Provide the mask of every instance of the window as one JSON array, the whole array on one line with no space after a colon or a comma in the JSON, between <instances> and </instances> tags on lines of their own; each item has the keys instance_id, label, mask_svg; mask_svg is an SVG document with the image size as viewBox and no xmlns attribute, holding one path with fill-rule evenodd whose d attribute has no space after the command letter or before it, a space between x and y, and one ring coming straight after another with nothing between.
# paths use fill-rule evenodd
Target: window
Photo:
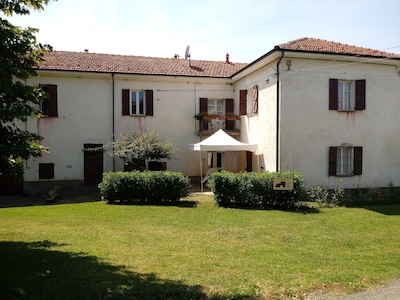
<instances>
[{"instance_id":1,"label":"window","mask_svg":"<svg viewBox=\"0 0 400 300\"><path fill-rule=\"evenodd\" d=\"M343 176L362 175L362 147L354 147L350 144L342 144L341 146L329 148L329 176Z\"/></svg>"},{"instance_id":2,"label":"window","mask_svg":"<svg viewBox=\"0 0 400 300\"><path fill-rule=\"evenodd\" d=\"M224 100L222 99L208 99L208 113L210 114L214 114L220 116L224 115Z\"/></svg>"},{"instance_id":3,"label":"window","mask_svg":"<svg viewBox=\"0 0 400 300\"><path fill-rule=\"evenodd\" d=\"M329 109L332 110L344 111L365 110L366 104L366 80L357 80L353 81L349 80L329 79Z\"/></svg>"},{"instance_id":4,"label":"window","mask_svg":"<svg viewBox=\"0 0 400 300\"><path fill-rule=\"evenodd\" d=\"M136 90L122 89L122 115L141 116L153 116L153 90Z\"/></svg>"},{"instance_id":5,"label":"window","mask_svg":"<svg viewBox=\"0 0 400 300\"><path fill-rule=\"evenodd\" d=\"M47 117L58 117L57 98L57 85L47 84L45 85L40 85L40 87L45 93L45 99L41 102L40 107L41 113L42 111L42 116Z\"/></svg>"},{"instance_id":6,"label":"window","mask_svg":"<svg viewBox=\"0 0 400 300\"><path fill-rule=\"evenodd\" d=\"M145 113L145 105L144 107L145 101L145 91L131 91L131 100L130 104L131 110L131 115L144 115Z\"/></svg>"},{"instance_id":7,"label":"window","mask_svg":"<svg viewBox=\"0 0 400 300\"><path fill-rule=\"evenodd\" d=\"M228 114L234 114L234 99L224 99L200 98L199 101L200 106L199 109L200 114L207 113L211 115L216 114L214 115L222 116ZM217 121L213 120L200 120L200 126L202 130L208 130L215 127L215 129L223 127L227 130L235 130L235 120L227 120L221 124L217 124ZM218 123L222 123L219 120Z\"/></svg>"},{"instance_id":8,"label":"window","mask_svg":"<svg viewBox=\"0 0 400 300\"><path fill-rule=\"evenodd\" d=\"M352 174L353 166L352 157L353 159L353 148L350 146L342 146L337 148L337 163L336 174L339 175L348 175Z\"/></svg>"},{"instance_id":9,"label":"window","mask_svg":"<svg viewBox=\"0 0 400 300\"><path fill-rule=\"evenodd\" d=\"M339 81L338 84L338 110L353 110L354 104L354 99L353 97L354 93L352 90L353 87L352 82L348 81Z\"/></svg>"},{"instance_id":10,"label":"window","mask_svg":"<svg viewBox=\"0 0 400 300\"><path fill-rule=\"evenodd\" d=\"M54 163L39 163L39 179L50 179L54 178Z\"/></svg>"},{"instance_id":11,"label":"window","mask_svg":"<svg viewBox=\"0 0 400 300\"><path fill-rule=\"evenodd\" d=\"M245 115L247 114L252 115L257 113L258 111L258 86L256 85L251 88L247 90L240 90L239 98L240 110L240 115Z\"/></svg>"}]
</instances>

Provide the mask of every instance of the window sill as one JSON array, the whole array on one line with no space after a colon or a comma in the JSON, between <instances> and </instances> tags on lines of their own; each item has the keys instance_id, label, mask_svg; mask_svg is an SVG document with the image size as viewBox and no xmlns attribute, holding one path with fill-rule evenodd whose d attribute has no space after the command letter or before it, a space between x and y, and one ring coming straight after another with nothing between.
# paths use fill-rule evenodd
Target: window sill
<instances>
[{"instance_id":1,"label":"window sill","mask_svg":"<svg viewBox=\"0 0 400 300\"><path fill-rule=\"evenodd\" d=\"M336 111L341 112L354 112L357 110L353 109L339 109Z\"/></svg>"}]
</instances>

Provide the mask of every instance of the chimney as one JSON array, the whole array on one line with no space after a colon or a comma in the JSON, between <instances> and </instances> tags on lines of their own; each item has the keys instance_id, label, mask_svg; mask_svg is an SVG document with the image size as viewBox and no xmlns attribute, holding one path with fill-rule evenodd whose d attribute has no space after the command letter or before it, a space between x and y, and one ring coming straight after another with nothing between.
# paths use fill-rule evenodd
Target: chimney
<instances>
[{"instance_id":1,"label":"chimney","mask_svg":"<svg viewBox=\"0 0 400 300\"><path fill-rule=\"evenodd\" d=\"M227 53L226 56L226 63L230 63L229 58L229 53Z\"/></svg>"}]
</instances>

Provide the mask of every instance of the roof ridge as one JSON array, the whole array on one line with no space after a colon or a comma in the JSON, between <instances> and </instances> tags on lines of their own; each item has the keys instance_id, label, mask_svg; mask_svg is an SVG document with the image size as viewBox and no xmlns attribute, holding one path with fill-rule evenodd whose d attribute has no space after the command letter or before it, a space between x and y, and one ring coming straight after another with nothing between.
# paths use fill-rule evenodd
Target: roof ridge
<instances>
[{"instance_id":1,"label":"roof ridge","mask_svg":"<svg viewBox=\"0 0 400 300\"><path fill-rule=\"evenodd\" d=\"M375 49L342 43L338 42L315 38L304 37L299 39L293 40L286 43L283 43L277 46L278 47L284 50L311 52L329 53L350 55L365 56L379 57L390 58L400 58L400 54L393 53Z\"/></svg>"}]
</instances>

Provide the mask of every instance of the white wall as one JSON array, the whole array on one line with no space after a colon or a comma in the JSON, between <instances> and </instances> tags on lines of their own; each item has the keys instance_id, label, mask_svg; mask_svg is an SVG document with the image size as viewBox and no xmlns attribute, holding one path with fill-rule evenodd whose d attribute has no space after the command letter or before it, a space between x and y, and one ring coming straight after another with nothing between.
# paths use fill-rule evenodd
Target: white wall
<instances>
[{"instance_id":1,"label":"white wall","mask_svg":"<svg viewBox=\"0 0 400 300\"><path fill-rule=\"evenodd\" d=\"M212 98L234 98L234 91L232 85L227 83L228 80L218 80L171 77L148 77L128 75L114 75L114 123L115 137L130 130L137 131L153 128L157 131L162 139L170 141L176 148L173 159L167 161L167 170L178 171L190 176L200 176L199 158L198 153L187 150L188 145L200 141L197 131L195 114L199 112L199 98L203 97ZM56 84L58 89L58 118L31 118L27 124L28 129L44 137L42 144L50 148L50 153L38 158L28 160L26 164L25 181L38 181L38 163L55 163L55 180L83 180L83 144L88 143L97 143L105 145L112 141L113 131L112 117L113 105L113 82L111 74L70 73L52 72L39 72L40 76L29 80L28 84L32 85L47 84ZM135 117L131 116L122 116L122 89L152 89L154 94L154 116ZM108 154L104 152L104 172L113 170L113 160ZM115 170L123 170L123 162L115 158Z\"/></svg>"},{"instance_id":2,"label":"white wall","mask_svg":"<svg viewBox=\"0 0 400 300\"><path fill-rule=\"evenodd\" d=\"M95 78L75 77L68 76L62 77L49 76L43 75L29 80L28 84L56 84L58 89L58 118L33 118L28 121L28 129L44 137L42 144L50 148L50 153L45 154L41 157L29 160L26 164L25 181L38 181L38 163L55 163L55 180L83 180L83 144L88 143L97 143L106 144L112 137L111 108L111 79L104 76ZM112 159L104 155L104 169L109 171L112 167Z\"/></svg>"},{"instance_id":3,"label":"white wall","mask_svg":"<svg viewBox=\"0 0 400 300\"><path fill-rule=\"evenodd\" d=\"M388 186L390 181L396 186L400 186L400 155L398 150L400 146L400 133L398 129L398 118L400 111L400 78L396 72L396 67L362 63L350 63L334 61L319 61L292 59L291 70L281 73L282 91L281 104L282 108L281 165L282 169L295 169L303 173L307 187L325 186L335 188L341 178L343 187L348 188ZM366 79L366 110L351 112L340 112L329 110L328 105L329 78L347 79L351 80ZM329 146L339 146L343 143L349 143L354 146L363 146L363 171L361 176L339 177L328 176L328 152Z\"/></svg>"}]
</instances>

